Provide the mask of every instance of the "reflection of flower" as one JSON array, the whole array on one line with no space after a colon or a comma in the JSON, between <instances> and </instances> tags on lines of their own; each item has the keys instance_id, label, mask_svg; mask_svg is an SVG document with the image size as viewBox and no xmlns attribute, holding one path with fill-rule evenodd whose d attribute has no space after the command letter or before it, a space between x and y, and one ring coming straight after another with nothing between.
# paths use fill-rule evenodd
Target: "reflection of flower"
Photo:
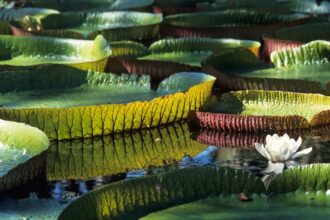
<instances>
[{"instance_id":1,"label":"reflection of flower","mask_svg":"<svg viewBox=\"0 0 330 220\"><path fill-rule=\"evenodd\" d=\"M285 166L289 167L297 166L298 164L294 159L310 153L312 151L312 147L303 150L298 152L297 151L300 146L303 140L299 137L297 141L291 138L286 134L282 136L278 136L277 134L272 135L274 136L267 135L266 140L266 145L261 144L257 143L255 145L256 150L267 159L269 160L268 165L266 169L261 172L267 174L273 174L277 175L277 174L281 173Z\"/></svg>"}]
</instances>

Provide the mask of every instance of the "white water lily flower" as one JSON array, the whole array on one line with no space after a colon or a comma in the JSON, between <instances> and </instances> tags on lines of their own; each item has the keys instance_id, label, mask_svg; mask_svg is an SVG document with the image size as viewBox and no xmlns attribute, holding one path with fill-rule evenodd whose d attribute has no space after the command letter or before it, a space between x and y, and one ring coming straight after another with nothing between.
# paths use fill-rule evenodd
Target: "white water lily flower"
<instances>
[{"instance_id":1,"label":"white water lily flower","mask_svg":"<svg viewBox=\"0 0 330 220\"><path fill-rule=\"evenodd\" d=\"M268 167L261 173L272 173L277 174L281 173L285 166L290 167L297 166L298 164L294 159L308 154L312 151L312 147L303 150L298 152L297 151L300 146L303 140L299 137L297 141L291 138L286 134L282 136L278 136L276 133L272 136L267 134L266 141L266 145L261 144L257 143L255 145L256 150L267 159L269 160Z\"/></svg>"}]
</instances>

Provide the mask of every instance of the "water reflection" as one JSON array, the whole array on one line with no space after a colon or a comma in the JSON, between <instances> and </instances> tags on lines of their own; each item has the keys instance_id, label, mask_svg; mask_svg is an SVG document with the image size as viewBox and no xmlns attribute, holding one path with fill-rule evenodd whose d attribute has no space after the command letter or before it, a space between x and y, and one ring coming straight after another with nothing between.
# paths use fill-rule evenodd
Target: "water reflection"
<instances>
[{"instance_id":1,"label":"water reflection","mask_svg":"<svg viewBox=\"0 0 330 220\"><path fill-rule=\"evenodd\" d=\"M15 193L24 192L21 196L13 198L25 199L13 204L13 200L7 200L8 196L12 198L13 194L7 193L0 197L0 202L8 204L0 207L0 217L9 210L15 209L22 216L26 216L19 205L23 203L25 207L33 206L31 213L40 213L44 206L36 206L42 201L47 209L53 206L62 210L68 204L82 195L97 187L126 178L135 178L157 173L162 173L174 169L178 169L193 166L210 166L230 167L236 169L248 170L259 176L261 171L267 167L267 162L254 148L255 142L264 143L266 134L231 133L211 131L200 131L192 136L186 124L176 124L172 126L124 134L113 135L101 138L58 142L53 142L47 153L47 159L44 154L43 160L35 160L39 157L30 159L38 163L27 162L12 172L13 176L24 177L26 181L15 180L18 184L13 184L12 180L6 182L19 187L15 189ZM294 137L303 136L302 148L313 147L313 153L298 160L302 164L330 162L330 127L306 131L295 131L288 134ZM30 193L34 193L34 199L29 198ZM0 179L1 186L5 179ZM48 163L45 169L45 159ZM28 181L30 186L26 187Z\"/></svg>"},{"instance_id":2,"label":"water reflection","mask_svg":"<svg viewBox=\"0 0 330 220\"><path fill-rule=\"evenodd\" d=\"M142 169L147 169L169 165L178 161L185 155L189 155L194 156L205 149L205 145L197 142L191 139L189 130L187 124L175 124L175 125L163 128L148 130L144 130L133 133L113 135L101 138L80 140L55 142L51 144L47 158L47 177L50 181L67 179L80 180L87 180L96 177L105 176Z\"/></svg>"},{"instance_id":3,"label":"water reflection","mask_svg":"<svg viewBox=\"0 0 330 220\"><path fill-rule=\"evenodd\" d=\"M194 139L201 143L209 145L214 145L219 147L234 148L254 148L254 143L261 143L265 144L266 136L276 134L274 133L256 133L234 132L221 131L209 130L200 130L195 132L194 133ZM324 126L322 127L318 127L309 129L301 130L295 130L284 132L278 132L277 135L284 135L285 132L291 137L295 139L301 136L304 140L304 143L315 144L329 142L330 140L330 126Z\"/></svg>"},{"instance_id":4,"label":"water reflection","mask_svg":"<svg viewBox=\"0 0 330 220\"><path fill-rule=\"evenodd\" d=\"M265 174L261 171L267 170L268 164L265 160L255 149L255 143L266 143L266 138L267 134L245 133L235 133L223 131L205 130L201 130L193 134L194 138L201 143L213 145L217 146L219 149L212 164L221 167L227 167L237 169L247 170L256 175L262 177L266 186L274 179L275 175ZM296 159L295 163L302 165L316 163L330 163L330 126L323 127L315 128L308 130L303 130L289 131L288 134L296 139L300 136L302 137L303 141L299 150L305 150L308 148L313 147L313 151L305 156Z\"/></svg>"},{"instance_id":5,"label":"water reflection","mask_svg":"<svg viewBox=\"0 0 330 220\"><path fill-rule=\"evenodd\" d=\"M265 164L263 158L255 149L255 143L265 143L267 134L243 133L235 133L220 131L201 130L193 134L194 138L201 143L211 145L219 146L218 156L215 162L220 166L228 166L234 168L248 169L248 165L261 163L264 167L268 164ZM305 149L309 147L313 147L313 151L309 154L297 160L299 162L303 164L318 163L330 163L330 126L306 130L286 132L296 140L300 135L303 140L300 150Z\"/></svg>"}]
</instances>

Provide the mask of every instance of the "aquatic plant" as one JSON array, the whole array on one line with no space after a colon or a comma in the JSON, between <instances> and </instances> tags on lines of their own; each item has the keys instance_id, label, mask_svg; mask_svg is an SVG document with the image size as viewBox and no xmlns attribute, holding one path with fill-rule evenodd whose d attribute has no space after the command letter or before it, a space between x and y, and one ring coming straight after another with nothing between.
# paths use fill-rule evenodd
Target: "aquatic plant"
<instances>
[{"instance_id":1,"label":"aquatic plant","mask_svg":"<svg viewBox=\"0 0 330 220\"><path fill-rule=\"evenodd\" d=\"M266 145L264 146L263 144L257 143L255 145L256 150L268 160L268 168L262 172L265 173L269 173L273 172L277 174L281 173L285 165L289 167L297 165L294 159L310 153L312 151L312 147L303 150L298 152L297 151L300 146L303 140L299 137L297 141L291 138L286 134L282 136L277 136L279 135L275 134L271 136L269 134L266 138Z\"/></svg>"}]
</instances>

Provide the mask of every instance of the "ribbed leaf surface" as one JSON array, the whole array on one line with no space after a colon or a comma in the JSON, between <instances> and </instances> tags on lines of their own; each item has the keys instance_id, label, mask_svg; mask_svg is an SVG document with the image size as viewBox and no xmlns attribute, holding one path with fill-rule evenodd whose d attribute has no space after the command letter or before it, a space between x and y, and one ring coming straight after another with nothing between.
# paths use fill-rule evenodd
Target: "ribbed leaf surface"
<instances>
[{"instance_id":1,"label":"ribbed leaf surface","mask_svg":"<svg viewBox=\"0 0 330 220\"><path fill-rule=\"evenodd\" d=\"M218 105L211 111L222 113L201 112L191 113L191 120L202 127L216 129L235 131L247 131L251 132L262 131L278 131L300 129L330 124L330 100L328 96L313 94L292 93L288 92L268 91L255 91L241 91L224 94L221 98Z\"/></svg>"}]
</instances>

